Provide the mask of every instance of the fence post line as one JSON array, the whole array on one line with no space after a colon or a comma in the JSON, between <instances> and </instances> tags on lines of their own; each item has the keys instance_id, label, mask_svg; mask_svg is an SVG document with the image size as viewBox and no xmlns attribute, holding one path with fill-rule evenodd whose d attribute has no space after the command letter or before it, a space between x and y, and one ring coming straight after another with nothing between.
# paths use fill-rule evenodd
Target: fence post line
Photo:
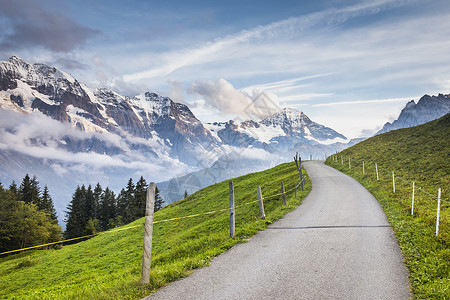
<instances>
[{"instance_id":1,"label":"fence post line","mask_svg":"<svg viewBox=\"0 0 450 300\"><path fill-rule=\"evenodd\" d=\"M439 188L438 191L438 201L437 210L436 227L436 236L438 236L439 230L439 222L440 210L441 194L441 188Z\"/></svg>"},{"instance_id":2,"label":"fence post line","mask_svg":"<svg viewBox=\"0 0 450 300\"><path fill-rule=\"evenodd\" d=\"M261 219L265 220L265 216L263 200L261 189L261 188L258 184L257 188L257 192L258 200L259 204L260 212Z\"/></svg>"},{"instance_id":3,"label":"fence post line","mask_svg":"<svg viewBox=\"0 0 450 300\"><path fill-rule=\"evenodd\" d=\"M376 171L377 182L379 180L379 176L378 171L377 163L375 163Z\"/></svg>"},{"instance_id":4,"label":"fence post line","mask_svg":"<svg viewBox=\"0 0 450 300\"><path fill-rule=\"evenodd\" d=\"M414 209L414 200L415 186L415 182L413 182L413 186L412 197L412 202L411 215L413 215Z\"/></svg>"},{"instance_id":5,"label":"fence post line","mask_svg":"<svg viewBox=\"0 0 450 300\"><path fill-rule=\"evenodd\" d=\"M365 169L364 160L363 163L363 177L365 174Z\"/></svg>"},{"instance_id":6,"label":"fence post line","mask_svg":"<svg viewBox=\"0 0 450 300\"><path fill-rule=\"evenodd\" d=\"M392 173L393 187L393 193L395 193L395 179L394 170Z\"/></svg>"},{"instance_id":7,"label":"fence post line","mask_svg":"<svg viewBox=\"0 0 450 300\"><path fill-rule=\"evenodd\" d=\"M142 263L141 276L141 284L148 284L150 281L151 252L152 244L153 220L154 207L155 197L155 190L156 186L154 182L150 182L147 190L146 201L145 219L143 251Z\"/></svg>"},{"instance_id":8,"label":"fence post line","mask_svg":"<svg viewBox=\"0 0 450 300\"><path fill-rule=\"evenodd\" d=\"M283 182L281 182L281 188L283 203L286 207L287 204L286 201L286 197L285 190Z\"/></svg>"},{"instance_id":9,"label":"fence post line","mask_svg":"<svg viewBox=\"0 0 450 300\"><path fill-rule=\"evenodd\" d=\"M294 160L296 164L297 169L299 173L300 179L301 181L302 191L304 191L304 185L303 174L301 168L301 157L298 156L298 152L297 151L295 158L294 156Z\"/></svg>"},{"instance_id":10,"label":"fence post line","mask_svg":"<svg viewBox=\"0 0 450 300\"><path fill-rule=\"evenodd\" d=\"M230 211L230 217L229 221L230 225L230 236L233 240L235 237L235 207L234 188L233 182L231 179L229 182L229 189L230 207L229 205Z\"/></svg>"}]
</instances>

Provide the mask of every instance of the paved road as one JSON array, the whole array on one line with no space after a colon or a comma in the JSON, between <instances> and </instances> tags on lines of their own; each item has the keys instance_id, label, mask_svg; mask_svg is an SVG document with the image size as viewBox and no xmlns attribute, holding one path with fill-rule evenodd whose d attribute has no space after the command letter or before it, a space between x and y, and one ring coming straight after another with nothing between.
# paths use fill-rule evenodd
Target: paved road
<instances>
[{"instance_id":1,"label":"paved road","mask_svg":"<svg viewBox=\"0 0 450 300\"><path fill-rule=\"evenodd\" d=\"M213 260L211 266L197 270L189 277L171 284L146 299L371 299L408 299L410 296L407 270L402 262L403 258L393 233L377 200L355 180L325 165L321 162L312 161L303 163L314 185L310 194L296 210L286 215L284 219L274 223L266 230L255 235L248 243L235 246L226 253Z\"/></svg>"}]
</instances>

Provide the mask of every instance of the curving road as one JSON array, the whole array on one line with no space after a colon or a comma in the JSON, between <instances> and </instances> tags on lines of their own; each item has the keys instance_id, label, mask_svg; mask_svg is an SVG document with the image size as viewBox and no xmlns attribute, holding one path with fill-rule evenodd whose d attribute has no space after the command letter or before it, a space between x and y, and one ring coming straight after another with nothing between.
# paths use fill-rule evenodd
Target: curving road
<instances>
[{"instance_id":1,"label":"curving road","mask_svg":"<svg viewBox=\"0 0 450 300\"><path fill-rule=\"evenodd\" d=\"M403 258L394 235L379 204L373 196L355 180L317 161L303 163L313 183L313 190L298 208L273 224L266 230L255 235L248 243L237 245L211 262L211 266L197 270L189 277L173 283L146 298L151 299L365 299L410 299L408 273L403 263Z\"/></svg>"}]
</instances>

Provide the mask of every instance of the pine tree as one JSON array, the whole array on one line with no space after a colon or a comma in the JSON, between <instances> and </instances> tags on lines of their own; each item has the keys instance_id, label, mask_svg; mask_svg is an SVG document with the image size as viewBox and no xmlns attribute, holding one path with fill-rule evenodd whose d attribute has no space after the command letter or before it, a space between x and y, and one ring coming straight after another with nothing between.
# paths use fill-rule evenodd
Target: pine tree
<instances>
[{"instance_id":1,"label":"pine tree","mask_svg":"<svg viewBox=\"0 0 450 300\"><path fill-rule=\"evenodd\" d=\"M184 198L187 198L188 197L188 193L186 189L184 193Z\"/></svg>"},{"instance_id":2,"label":"pine tree","mask_svg":"<svg viewBox=\"0 0 450 300\"><path fill-rule=\"evenodd\" d=\"M14 180L13 181L9 187L9 190L15 195L15 199L19 199L19 192L18 187Z\"/></svg>"},{"instance_id":3,"label":"pine tree","mask_svg":"<svg viewBox=\"0 0 450 300\"><path fill-rule=\"evenodd\" d=\"M128 202L125 189L123 188L118 195L116 203L117 203L116 208L116 214L122 217L122 221L124 220L125 214L128 206Z\"/></svg>"},{"instance_id":4,"label":"pine tree","mask_svg":"<svg viewBox=\"0 0 450 300\"><path fill-rule=\"evenodd\" d=\"M26 203L32 203L38 205L40 198L40 190L39 183L34 175L32 179L27 173L23 180L19 189L20 199L20 200L25 202Z\"/></svg>"},{"instance_id":5,"label":"pine tree","mask_svg":"<svg viewBox=\"0 0 450 300\"><path fill-rule=\"evenodd\" d=\"M156 185L155 190L155 201L154 212L155 212L159 210L163 207L164 201L160 195L160 193L158 188Z\"/></svg>"},{"instance_id":6,"label":"pine tree","mask_svg":"<svg viewBox=\"0 0 450 300\"><path fill-rule=\"evenodd\" d=\"M48 187L46 186L45 186L43 191L42 196L38 205L38 209L43 210L49 214L50 218L53 222L54 224L58 224L58 220L56 210L55 210L53 201L49 193Z\"/></svg>"},{"instance_id":7,"label":"pine tree","mask_svg":"<svg viewBox=\"0 0 450 300\"><path fill-rule=\"evenodd\" d=\"M145 214L146 198L148 185L142 175L139 180L136 184L134 195L133 208L133 217L131 221L142 217L146 215Z\"/></svg>"},{"instance_id":8,"label":"pine tree","mask_svg":"<svg viewBox=\"0 0 450 300\"><path fill-rule=\"evenodd\" d=\"M84 232L84 229L87 223L83 210L84 210L84 206L86 190L84 184L81 188L78 186L72 197L72 201L68 204L66 214L66 227L65 236L67 239L82 236Z\"/></svg>"},{"instance_id":9,"label":"pine tree","mask_svg":"<svg viewBox=\"0 0 450 300\"><path fill-rule=\"evenodd\" d=\"M127 223L131 222L135 220L135 212L136 210L134 206L133 208L134 200L135 186L134 186L132 178L130 178L128 182L127 186L125 190L125 200L126 204L125 213L126 214L122 215L125 223Z\"/></svg>"},{"instance_id":10,"label":"pine tree","mask_svg":"<svg viewBox=\"0 0 450 300\"><path fill-rule=\"evenodd\" d=\"M31 192L32 196L31 203L38 205L39 205L41 194L41 190L36 176L33 176L31 180Z\"/></svg>"},{"instance_id":11,"label":"pine tree","mask_svg":"<svg viewBox=\"0 0 450 300\"><path fill-rule=\"evenodd\" d=\"M94 192L91 185L89 185L86 191L85 197L84 208L84 212L85 216L84 217L86 221L86 225L90 218L91 219L95 219L95 201Z\"/></svg>"},{"instance_id":12,"label":"pine tree","mask_svg":"<svg viewBox=\"0 0 450 300\"><path fill-rule=\"evenodd\" d=\"M99 220L100 228L103 230L107 230L111 228L116 217L116 198L114 192L112 191L107 187L104 191L101 197L100 210Z\"/></svg>"},{"instance_id":13,"label":"pine tree","mask_svg":"<svg viewBox=\"0 0 450 300\"><path fill-rule=\"evenodd\" d=\"M103 190L99 183L98 182L96 186L94 189L94 217L95 219L99 219L100 211L101 196L103 192Z\"/></svg>"}]
</instances>

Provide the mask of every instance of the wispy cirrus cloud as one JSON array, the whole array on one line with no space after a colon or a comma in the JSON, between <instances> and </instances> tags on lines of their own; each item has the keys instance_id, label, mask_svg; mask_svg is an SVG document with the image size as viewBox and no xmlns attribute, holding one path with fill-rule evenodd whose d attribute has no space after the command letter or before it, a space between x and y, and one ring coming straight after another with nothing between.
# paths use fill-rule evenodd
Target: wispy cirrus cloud
<instances>
[{"instance_id":1,"label":"wispy cirrus cloud","mask_svg":"<svg viewBox=\"0 0 450 300\"><path fill-rule=\"evenodd\" d=\"M412 1L401 1L386 0L382 1L368 1L351 6L339 9L331 9L310 14L305 16L293 17L266 25L261 26L248 30L243 30L236 34L220 38L197 47L190 48L166 52L159 54L153 53L148 56L158 57L155 61L162 62L149 69L124 75L124 80L129 81L153 78L157 77L166 76L175 71L181 68L198 64L204 64L219 59L223 59L235 55L241 45L256 44L260 41L278 40L281 36L285 39L293 36L297 36L313 28L323 26L331 26L343 23L348 20L366 15L379 13L380 11L404 5Z\"/></svg>"},{"instance_id":2,"label":"wispy cirrus cloud","mask_svg":"<svg viewBox=\"0 0 450 300\"><path fill-rule=\"evenodd\" d=\"M321 103L313 104L311 106L316 107L335 106L352 105L365 104L363 105L371 104L388 103L399 102L404 103L405 101L409 101L413 99L417 99L418 97L404 97L400 98L382 99L361 100L346 101L338 102Z\"/></svg>"}]
</instances>

